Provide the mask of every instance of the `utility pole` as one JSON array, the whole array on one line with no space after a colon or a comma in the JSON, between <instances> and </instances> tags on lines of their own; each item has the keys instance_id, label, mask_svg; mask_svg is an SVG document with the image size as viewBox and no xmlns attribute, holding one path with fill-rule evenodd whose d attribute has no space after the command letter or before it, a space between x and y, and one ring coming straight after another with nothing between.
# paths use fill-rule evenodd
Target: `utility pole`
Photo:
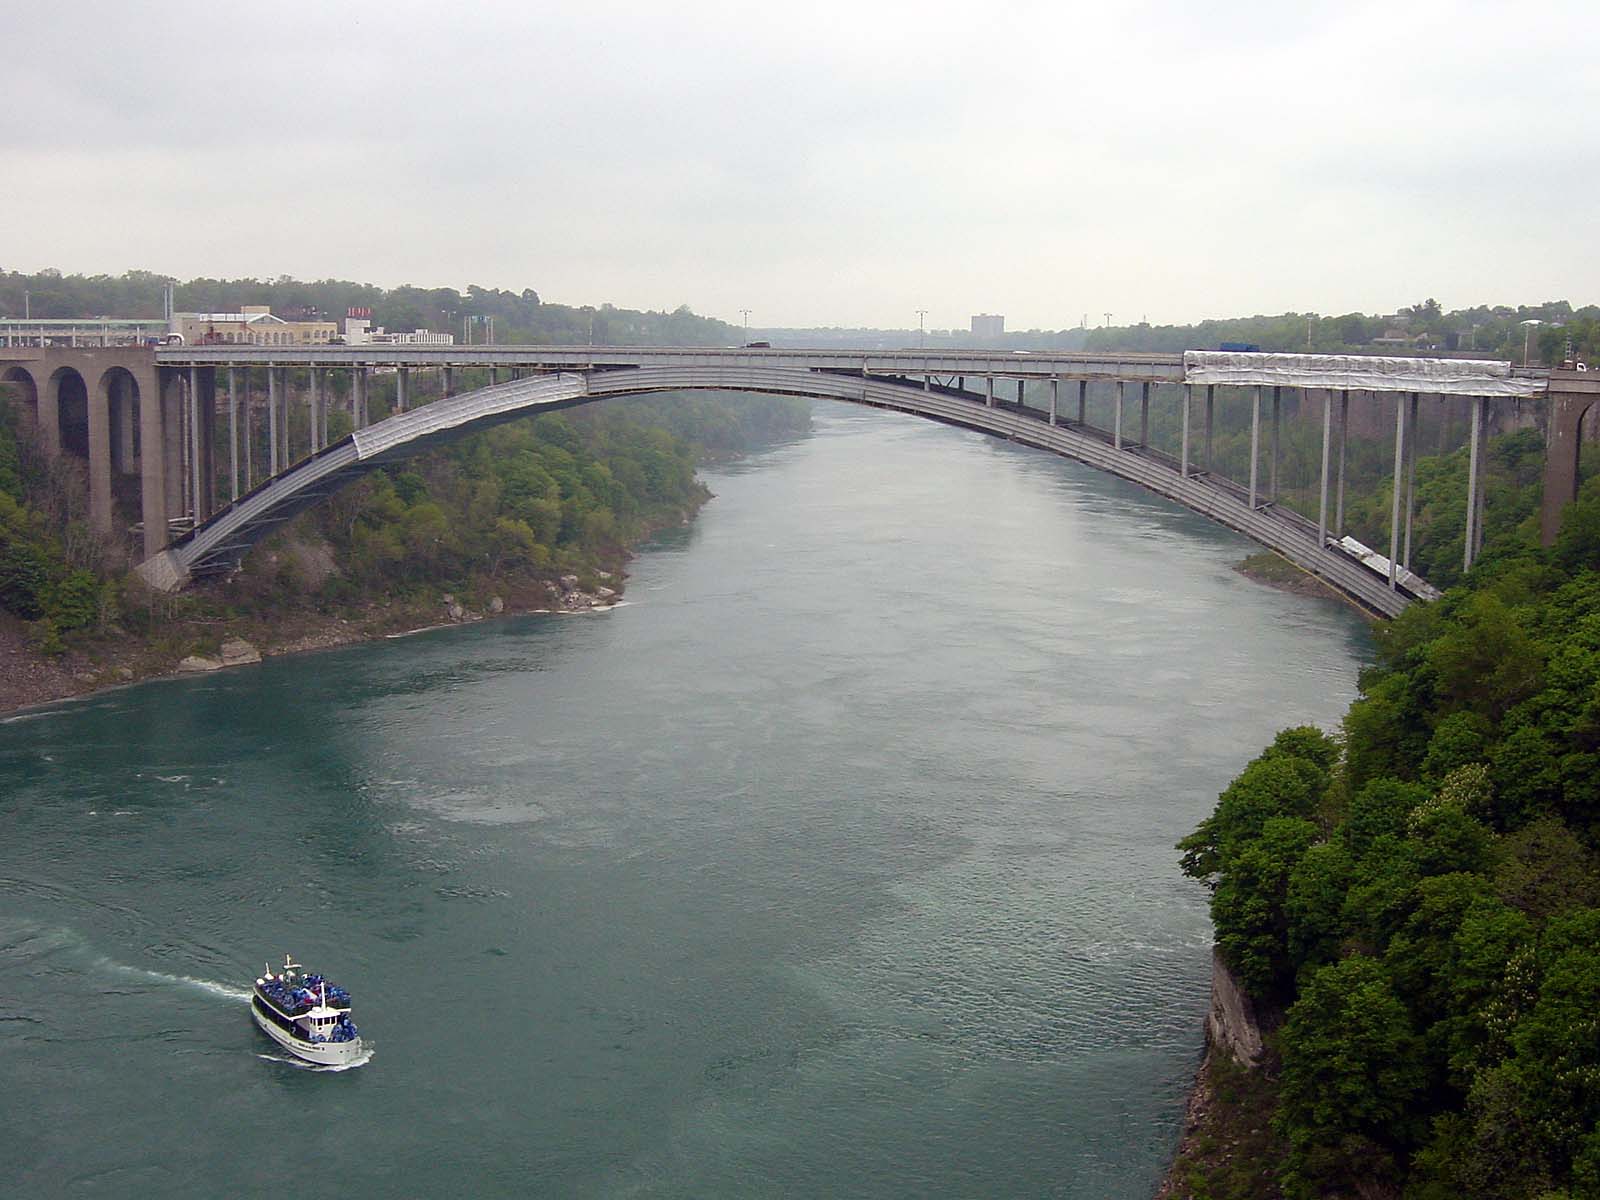
<instances>
[{"instance_id":1,"label":"utility pole","mask_svg":"<svg viewBox=\"0 0 1600 1200\"><path fill-rule=\"evenodd\" d=\"M743 319L743 342L748 345L748 323L751 310L747 308L740 308Z\"/></svg>"},{"instance_id":2,"label":"utility pole","mask_svg":"<svg viewBox=\"0 0 1600 1200\"><path fill-rule=\"evenodd\" d=\"M925 338L924 319L928 310L922 309L916 310L919 320L919 348L925 348Z\"/></svg>"}]
</instances>

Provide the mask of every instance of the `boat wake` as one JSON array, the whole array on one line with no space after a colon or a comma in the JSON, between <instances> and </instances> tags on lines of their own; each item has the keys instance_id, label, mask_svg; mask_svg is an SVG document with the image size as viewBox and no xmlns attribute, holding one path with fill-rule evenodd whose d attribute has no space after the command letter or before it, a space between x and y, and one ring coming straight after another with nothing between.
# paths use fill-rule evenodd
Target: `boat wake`
<instances>
[{"instance_id":1,"label":"boat wake","mask_svg":"<svg viewBox=\"0 0 1600 1200\"><path fill-rule=\"evenodd\" d=\"M264 1061L277 1063L297 1069L318 1072L338 1073L366 1065L373 1058L374 1047L368 1042L359 1057L347 1063L337 1064L316 1064L288 1055L258 1052L256 1057Z\"/></svg>"},{"instance_id":2,"label":"boat wake","mask_svg":"<svg viewBox=\"0 0 1600 1200\"><path fill-rule=\"evenodd\" d=\"M247 1002L252 998L249 990L194 977L157 972L117 963L109 959L102 959L103 964L119 973L165 984L186 987L204 992L220 999Z\"/></svg>"}]
</instances>

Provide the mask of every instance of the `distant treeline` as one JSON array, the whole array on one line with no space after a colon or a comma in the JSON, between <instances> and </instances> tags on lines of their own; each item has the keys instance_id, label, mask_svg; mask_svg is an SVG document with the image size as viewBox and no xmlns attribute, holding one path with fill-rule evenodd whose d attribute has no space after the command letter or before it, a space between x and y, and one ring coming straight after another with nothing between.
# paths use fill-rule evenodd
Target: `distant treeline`
<instances>
[{"instance_id":1,"label":"distant treeline","mask_svg":"<svg viewBox=\"0 0 1600 1200\"><path fill-rule=\"evenodd\" d=\"M175 302L179 311L204 312L238 311L242 305L269 305L276 314L287 318L342 320L351 307L371 309L373 322L395 332L422 329L453 333L458 340L486 341L492 317L495 342L505 344L732 345L740 332L726 322L696 315L684 305L670 312L545 303L531 287L518 292L470 286L465 290L403 286L390 289L342 280L303 281L281 276L272 280L200 278L176 283ZM160 319L168 276L134 270L120 275L66 275L48 270L35 273L0 272L0 320L30 315L35 318L116 317Z\"/></svg>"},{"instance_id":2,"label":"distant treeline","mask_svg":"<svg viewBox=\"0 0 1600 1200\"><path fill-rule=\"evenodd\" d=\"M994 347L1012 350L1115 351L1166 353L1219 348L1226 344L1253 345L1270 352L1389 354L1460 354L1522 363L1525 350L1535 362L1561 362L1569 336L1579 357L1600 359L1600 306L1575 307L1567 300L1516 306L1481 306L1446 312L1431 298L1386 315L1290 313L1214 319L1183 325L1138 324L1052 330L1034 329L1008 332L998 339L980 340L965 330L775 329L760 331L776 345L815 345L865 349Z\"/></svg>"}]
</instances>

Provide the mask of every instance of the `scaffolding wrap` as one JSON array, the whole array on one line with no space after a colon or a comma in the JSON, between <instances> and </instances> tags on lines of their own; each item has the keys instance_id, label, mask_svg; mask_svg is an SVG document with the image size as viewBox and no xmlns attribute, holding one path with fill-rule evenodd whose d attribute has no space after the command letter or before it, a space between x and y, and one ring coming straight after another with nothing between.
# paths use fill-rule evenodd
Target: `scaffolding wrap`
<instances>
[{"instance_id":1,"label":"scaffolding wrap","mask_svg":"<svg viewBox=\"0 0 1600 1200\"><path fill-rule=\"evenodd\" d=\"M1184 354L1185 383L1199 385L1276 386L1451 395L1511 397L1532 397L1545 392L1544 379L1513 376L1510 364L1499 361L1339 355L1316 355L1218 351L1189 351Z\"/></svg>"}]
</instances>

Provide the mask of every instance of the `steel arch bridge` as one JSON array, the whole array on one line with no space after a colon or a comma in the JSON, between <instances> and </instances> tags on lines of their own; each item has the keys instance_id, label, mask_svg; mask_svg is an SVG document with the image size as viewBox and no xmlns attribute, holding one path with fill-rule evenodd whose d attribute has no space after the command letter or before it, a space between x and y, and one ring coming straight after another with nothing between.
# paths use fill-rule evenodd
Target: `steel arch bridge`
<instances>
[{"instance_id":1,"label":"steel arch bridge","mask_svg":"<svg viewBox=\"0 0 1600 1200\"><path fill-rule=\"evenodd\" d=\"M1277 505L1253 505L1246 489L1221 477L1193 471L1190 464L1144 446L1129 446L1091 426L1058 423L1054 409L1048 413L938 383L850 371L763 364L749 358L724 364L686 363L546 374L499 383L393 415L320 450L253 489L139 565L141 576L156 589L173 590L197 576L233 570L251 548L287 521L361 476L472 432L534 414L559 410L611 397L684 390L720 390L819 398L907 413L1049 451L1140 485L1279 553L1369 611L1393 617L1411 600L1382 576L1326 543L1317 524Z\"/></svg>"}]
</instances>

